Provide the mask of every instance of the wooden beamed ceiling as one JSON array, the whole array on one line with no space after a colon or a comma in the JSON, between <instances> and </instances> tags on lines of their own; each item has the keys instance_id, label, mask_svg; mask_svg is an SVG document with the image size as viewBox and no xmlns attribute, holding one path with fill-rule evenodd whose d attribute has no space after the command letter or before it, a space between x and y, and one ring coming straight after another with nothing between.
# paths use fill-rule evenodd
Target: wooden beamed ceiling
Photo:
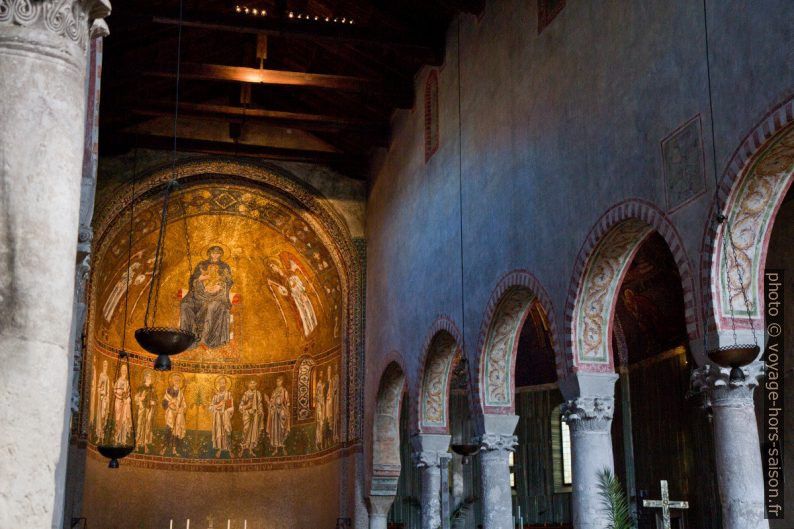
<instances>
[{"instance_id":1,"label":"wooden beamed ceiling","mask_svg":"<svg viewBox=\"0 0 794 529\"><path fill-rule=\"evenodd\" d=\"M327 164L354 178L366 179L372 150L389 144L390 116L395 109L413 106L414 78L421 65L439 66L443 61L445 36L450 22L458 13L480 13L485 0L184 0L182 20L178 149L186 151ZM100 122L100 150L106 156L138 148L172 150L179 11L178 0L138 0L114 4L114 13L108 20L112 34L105 41Z\"/></svg>"}]
</instances>

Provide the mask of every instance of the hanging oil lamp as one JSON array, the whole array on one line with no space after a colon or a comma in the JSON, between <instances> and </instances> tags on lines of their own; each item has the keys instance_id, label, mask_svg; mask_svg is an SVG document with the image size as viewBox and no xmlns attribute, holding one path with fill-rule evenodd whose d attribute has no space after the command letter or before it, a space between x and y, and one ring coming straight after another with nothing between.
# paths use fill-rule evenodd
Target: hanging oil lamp
<instances>
[{"instance_id":1,"label":"hanging oil lamp","mask_svg":"<svg viewBox=\"0 0 794 529\"><path fill-rule=\"evenodd\" d=\"M181 62L181 42L183 11L183 0L179 1L179 32L177 42L177 60L175 93L174 138L172 157L172 179L165 187L161 220L151 280L144 319L144 326L135 331L136 340L142 348L152 354L157 355L154 365L155 371L169 371L172 367L170 356L178 354L192 346L197 339L195 334L187 330L176 327L156 327L157 308L161 283L166 226L169 199L170 195L177 185L176 170L177 128L179 104L179 86ZM190 262L190 251L186 216L185 219L185 240L187 257ZM151 312L151 323L149 318Z\"/></svg>"},{"instance_id":2,"label":"hanging oil lamp","mask_svg":"<svg viewBox=\"0 0 794 529\"><path fill-rule=\"evenodd\" d=\"M121 350L118 355L116 367L116 373L112 389L114 400L110 418L107 422L103 434L103 438L97 448L100 454L110 460L108 468L114 469L119 468L119 460L134 452L137 432L133 411L130 379L129 356L125 351Z\"/></svg>"},{"instance_id":3,"label":"hanging oil lamp","mask_svg":"<svg viewBox=\"0 0 794 529\"><path fill-rule=\"evenodd\" d=\"M172 191L177 185L176 180L172 180L166 185L161 216L161 222L156 249L151 280L144 319L144 326L135 331L136 340L142 348L152 354L157 355L154 365L155 371L169 371L172 367L170 356L181 353L193 345L197 338L195 334L190 331L177 327L156 326L156 319L162 275L164 246L169 198ZM189 259L189 246L187 251ZM188 244L186 233L186 245Z\"/></svg>"},{"instance_id":4,"label":"hanging oil lamp","mask_svg":"<svg viewBox=\"0 0 794 529\"><path fill-rule=\"evenodd\" d=\"M134 162L128 240L128 255L126 275L126 283L122 331L122 342L117 358L114 381L112 385L113 405L109 419L105 425L102 438L97 446L99 453L110 460L108 467L114 469L119 467L119 460L134 452L137 437L136 422L133 413L131 388L129 354L125 350L126 341L129 299L129 290L131 278L131 256L134 210L136 164ZM137 149L134 156L137 163Z\"/></svg>"}]
</instances>

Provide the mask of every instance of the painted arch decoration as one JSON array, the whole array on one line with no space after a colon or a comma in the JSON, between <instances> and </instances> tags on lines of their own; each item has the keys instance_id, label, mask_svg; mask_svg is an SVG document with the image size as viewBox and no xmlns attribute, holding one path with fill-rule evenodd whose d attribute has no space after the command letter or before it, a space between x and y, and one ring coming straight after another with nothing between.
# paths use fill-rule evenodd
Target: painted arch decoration
<instances>
[{"instance_id":1,"label":"painted arch decoration","mask_svg":"<svg viewBox=\"0 0 794 529\"><path fill-rule=\"evenodd\" d=\"M400 419L401 407L405 383L405 375L401 367L395 362L391 362L384 371L379 382L378 391L376 397L374 418L373 422L372 475L370 490L370 495L395 495L401 468L400 453Z\"/></svg>"},{"instance_id":2,"label":"painted arch decoration","mask_svg":"<svg viewBox=\"0 0 794 529\"><path fill-rule=\"evenodd\" d=\"M712 277L719 278L710 285L716 315L715 322L718 331L731 329L731 320L734 316L737 329L762 328L763 312L761 289L766 252L775 216L790 186L794 172L794 125L790 124L763 144L742 170L728 198L724 213L729 222L720 224L717 230L712 257ZM730 226L730 238L727 237L726 226ZM747 305L744 298L743 289L747 294Z\"/></svg>"},{"instance_id":3,"label":"painted arch decoration","mask_svg":"<svg viewBox=\"0 0 794 529\"><path fill-rule=\"evenodd\" d=\"M455 337L447 331L440 331L434 335L430 342L425 361L424 368L421 378L421 388L419 404L419 431L425 433L447 433L449 429L448 404L452 373L459 347Z\"/></svg>"},{"instance_id":4,"label":"painted arch decoration","mask_svg":"<svg viewBox=\"0 0 794 529\"><path fill-rule=\"evenodd\" d=\"M514 373L514 364L517 345L523 325L535 296L528 288L511 288L502 298L497 307L487 334L483 357L480 382L482 389L481 400L486 413L494 408L513 409L515 388Z\"/></svg>"},{"instance_id":5,"label":"painted arch decoration","mask_svg":"<svg viewBox=\"0 0 794 529\"><path fill-rule=\"evenodd\" d=\"M162 196L158 173L146 181L135 198L134 235L129 266L127 252L130 201L121 194L115 208L98 220L87 341L89 362L84 373L84 402L81 422L90 453L109 428L114 438L130 440L129 419L120 412L131 403L138 432L136 451L129 458L130 464L152 468L225 471L282 468L335 457L355 438L349 428L350 399L347 390L351 370L357 369L350 305L351 293L350 255L326 223L297 197L268 186L210 171L218 165L198 163L179 173L197 172L172 195L166 222L164 269L155 325L189 328L201 337L193 347L174 359L174 371L161 373L151 370L152 358L134 341L134 330L142 325L158 231ZM131 355L130 374L115 376L115 361L122 342ZM267 172L244 164L236 170ZM129 306L124 311L124 297L129 294ZM186 253L185 230L191 251Z\"/></svg>"},{"instance_id":6,"label":"painted arch decoration","mask_svg":"<svg viewBox=\"0 0 794 529\"><path fill-rule=\"evenodd\" d=\"M623 276L640 246L654 230L661 235L673 255L682 285L684 300L685 322L689 341L699 338L698 316L695 299L694 276L680 236L664 213L650 203L636 199L632 199L613 206L598 221L585 242L574 268L565 311L566 357L569 372L578 370L600 372L611 372L614 368L611 335L614 318L616 298Z\"/></svg>"}]
</instances>

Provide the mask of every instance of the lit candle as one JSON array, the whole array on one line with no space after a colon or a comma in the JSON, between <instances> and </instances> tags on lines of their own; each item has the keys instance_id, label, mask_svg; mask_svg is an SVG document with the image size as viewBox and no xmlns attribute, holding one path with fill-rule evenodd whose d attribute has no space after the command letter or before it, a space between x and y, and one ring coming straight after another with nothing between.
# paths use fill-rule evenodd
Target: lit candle
<instances>
[{"instance_id":1,"label":"lit candle","mask_svg":"<svg viewBox=\"0 0 794 529\"><path fill-rule=\"evenodd\" d=\"M230 529L230 519L227 519L227 529Z\"/></svg>"},{"instance_id":2,"label":"lit candle","mask_svg":"<svg viewBox=\"0 0 794 529\"><path fill-rule=\"evenodd\" d=\"M244 520L244 529L247 529L247 520L248 519Z\"/></svg>"},{"instance_id":3,"label":"lit candle","mask_svg":"<svg viewBox=\"0 0 794 529\"><path fill-rule=\"evenodd\" d=\"M173 519L170 520L169 529L173 529Z\"/></svg>"},{"instance_id":4,"label":"lit candle","mask_svg":"<svg viewBox=\"0 0 794 529\"><path fill-rule=\"evenodd\" d=\"M190 519L187 519L186 528L187 529L191 528L190 527Z\"/></svg>"}]
</instances>

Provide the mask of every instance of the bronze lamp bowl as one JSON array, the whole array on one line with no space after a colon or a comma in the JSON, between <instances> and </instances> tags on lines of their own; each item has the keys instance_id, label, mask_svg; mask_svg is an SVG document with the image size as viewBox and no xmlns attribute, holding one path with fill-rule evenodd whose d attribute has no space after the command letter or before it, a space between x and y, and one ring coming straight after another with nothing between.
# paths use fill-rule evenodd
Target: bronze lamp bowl
<instances>
[{"instance_id":1,"label":"bronze lamp bowl","mask_svg":"<svg viewBox=\"0 0 794 529\"><path fill-rule=\"evenodd\" d=\"M745 376L743 372L740 368L749 364L755 360L760 350L759 346L755 344L735 344L718 348L709 352L708 355L711 361L720 366L731 369L729 380L733 382L744 380Z\"/></svg>"},{"instance_id":2,"label":"bronze lamp bowl","mask_svg":"<svg viewBox=\"0 0 794 529\"><path fill-rule=\"evenodd\" d=\"M135 447L132 445L98 445L97 448L101 455L111 460L110 461L108 467L109 468L114 469L119 468L119 464L118 459L122 459L132 453Z\"/></svg>"},{"instance_id":3,"label":"bronze lamp bowl","mask_svg":"<svg viewBox=\"0 0 794 529\"><path fill-rule=\"evenodd\" d=\"M468 464L470 457L476 454L479 450L479 445L473 444L462 444L452 443L449 448L456 454L462 456L462 464Z\"/></svg>"},{"instance_id":4,"label":"bronze lamp bowl","mask_svg":"<svg viewBox=\"0 0 794 529\"><path fill-rule=\"evenodd\" d=\"M136 340L142 348L152 354L158 355L153 367L157 371L167 371L171 370L172 365L169 357L181 353L193 345L197 338L192 332L177 328L153 327L145 327L135 330L135 336Z\"/></svg>"}]
</instances>

